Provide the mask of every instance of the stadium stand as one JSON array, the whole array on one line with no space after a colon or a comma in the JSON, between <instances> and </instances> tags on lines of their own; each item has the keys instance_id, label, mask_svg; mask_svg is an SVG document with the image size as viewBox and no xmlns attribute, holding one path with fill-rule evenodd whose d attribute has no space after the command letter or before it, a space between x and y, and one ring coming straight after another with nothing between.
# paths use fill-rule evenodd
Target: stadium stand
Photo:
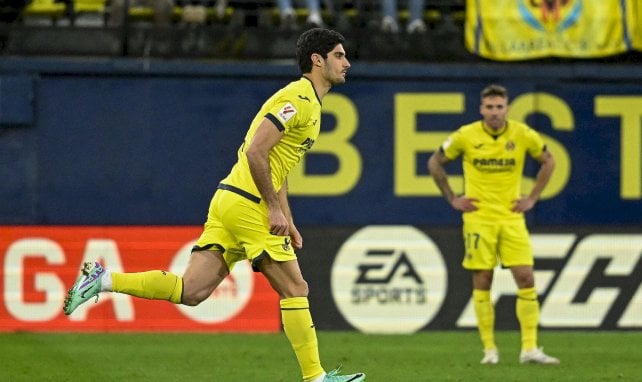
<instances>
[{"instance_id":1,"label":"stadium stand","mask_svg":"<svg viewBox=\"0 0 642 382\"><path fill-rule=\"evenodd\" d=\"M71 4L73 8L71 13L72 15L72 23L77 26L82 27L82 26L91 27L101 27L105 25L107 13L106 14L107 0L72 0Z\"/></svg>"},{"instance_id":2,"label":"stadium stand","mask_svg":"<svg viewBox=\"0 0 642 382\"><path fill-rule=\"evenodd\" d=\"M109 23L111 9L109 0L33 0L24 11L24 22L2 26L7 41L2 52L10 54L30 54L129 55L192 56L210 58L281 58L290 56L289 48L298 32L279 30L279 9L274 0L176 0L172 9L170 31L153 24L154 8L137 5L127 0L127 21L114 26ZM323 0L323 20L325 24L351 36L353 49L360 48L352 55L367 57L397 55L397 50L414 41L404 43L402 35L390 41L376 35L374 40L386 46L368 51L370 37L379 33L380 8L375 0ZM438 35L442 25L463 20L463 0L426 0L425 22L433 33L422 40L432 40L431 36ZM419 46L408 58L420 58L426 48L433 49L432 44L421 40ZM309 15L307 8L295 8L296 16L302 25ZM400 19L407 20L406 0L399 1ZM456 27L451 31L461 37L461 27ZM155 41L162 35L164 42Z\"/></svg>"},{"instance_id":3,"label":"stadium stand","mask_svg":"<svg viewBox=\"0 0 642 382\"><path fill-rule=\"evenodd\" d=\"M53 0L32 0L30 4L25 7L23 17L23 22L27 25L53 25L62 20L68 20L70 15L67 4Z\"/></svg>"},{"instance_id":4,"label":"stadium stand","mask_svg":"<svg viewBox=\"0 0 642 382\"><path fill-rule=\"evenodd\" d=\"M0 38L2 54L27 55L58 55L204 58L209 59L272 59L291 58L291 50L300 31L280 29L280 14L275 0L174 0L169 25L155 25L153 7L134 4L131 0L124 0L129 6L123 23L117 25L109 24L111 0L32 0L23 2L26 7L0 23ZM322 0L322 16L324 24L349 36L347 47L352 58L383 61L471 62L482 60L470 54L464 47L463 31L465 11L465 0L426 0L424 16L427 32L420 34L390 34L381 32L381 8L377 0ZM399 21L406 24L408 17L407 0L399 0ZM303 28L309 14L307 8L295 8L296 17ZM635 61L640 54L633 54Z\"/></svg>"}]
</instances>

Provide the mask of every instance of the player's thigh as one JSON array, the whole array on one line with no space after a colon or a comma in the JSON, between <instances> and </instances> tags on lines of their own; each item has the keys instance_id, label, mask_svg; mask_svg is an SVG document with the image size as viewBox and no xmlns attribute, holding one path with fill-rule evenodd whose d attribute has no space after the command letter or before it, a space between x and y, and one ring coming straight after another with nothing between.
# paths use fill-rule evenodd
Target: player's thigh
<instances>
[{"instance_id":1,"label":"player's thigh","mask_svg":"<svg viewBox=\"0 0 642 382\"><path fill-rule=\"evenodd\" d=\"M465 221L463 227L463 233L465 252L462 264L465 269L474 270L489 270L494 268L497 264L497 247L499 231L497 225L477 222L471 222Z\"/></svg>"},{"instance_id":2,"label":"player's thigh","mask_svg":"<svg viewBox=\"0 0 642 382\"><path fill-rule=\"evenodd\" d=\"M500 237L499 246L499 251L502 263L505 267L524 266L532 266L534 263L529 233L525 221L503 223Z\"/></svg>"},{"instance_id":3,"label":"player's thigh","mask_svg":"<svg viewBox=\"0 0 642 382\"><path fill-rule=\"evenodd\" d=\"M201 250L191 252L187 266L183 276L183 300L186 304L191 305L197 304L207 298L229 273L228 267L221 251Z\"/></svg>"}]
</instances>

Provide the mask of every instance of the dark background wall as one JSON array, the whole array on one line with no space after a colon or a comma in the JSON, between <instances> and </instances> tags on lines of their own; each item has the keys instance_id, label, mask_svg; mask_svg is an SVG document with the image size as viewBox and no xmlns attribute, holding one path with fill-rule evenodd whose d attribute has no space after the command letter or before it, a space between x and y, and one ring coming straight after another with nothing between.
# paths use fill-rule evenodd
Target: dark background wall
<instances>
[{"instance_id":1,"label":"dark background wall","mask_svg":"<svg viewBox=\"0 0 642 382\"><path fill-rule=\"evenodd\" d=\"M6 58L0 62L0 224L201 224L215 184L227 173L249 123L265 98L299 74L293 62L273 63L259 62L215 63L114 58ZM550 194L528 218L541 225L613 225L642 223L642 198L640 192L642 72L638 66L607 64L575 63L561 65L497 64L376 64L353 60L347 84L336 88L324 102L323 133L350 132L347 138L328 138L326 146L320 140L306 160L305 176L327 176L321 188L294 182L292 202L299 224L458 224L459 219L438 195L425 167L425 161L449 131L478 118L478 93L488 82L502 82L512 91L513 111L545 135L558 159L557 178ZM535 167L530 163L526 172L532 175ZM460 169L455 165L449 171L456 175Z\"/></svg>"}]
</instances>

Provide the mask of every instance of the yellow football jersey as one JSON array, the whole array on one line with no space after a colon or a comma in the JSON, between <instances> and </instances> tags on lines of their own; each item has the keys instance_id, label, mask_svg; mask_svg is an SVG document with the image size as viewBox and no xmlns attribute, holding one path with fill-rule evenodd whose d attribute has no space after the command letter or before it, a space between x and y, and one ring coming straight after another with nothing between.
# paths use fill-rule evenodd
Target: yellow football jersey
<instances>
[{"instance_id":1,"label":"yellow football jersey","mask_svg":"<svg viewBox=\"0 0 642 382\"><path fill-rule=\"evenodd\" d=\"M222 184L234 187L251 194L257 202L261 196L251 175L246 155L246 151L258 127L265 117L269 119L283 132L283 137L270 151L269 158L274 188L278 191L284 183L289 172L301 159L306 152L312 147L319 134L321 119L321 101L317 96L311 81L305 77L290 83L278 91L265 102L253 120L242 145L238 151L238 160L227 177L221 181Z\"/></svg>"},{"instance_id":2,"label":"yellow football jersey","mask_svg":"<svg viewBox=\"0 0 642 382\"><path fill-rule=\"evenodd\" d=\"M534 158L540 157L545 148L542 138L537 132L526 125L517 121L509 120L505 128L496 135L492 134L491 130L484 127L481 120L461 127L449 136L442 146L445 156L452 160L462 155L464 182L464 193L467 197L479 199L477 211L462 214L465 221L502 221L514 219L523 219L523 213L515 213L511 211L514 201L520 197L522 175L527 153Z\"/></svg>"}]
</instances>

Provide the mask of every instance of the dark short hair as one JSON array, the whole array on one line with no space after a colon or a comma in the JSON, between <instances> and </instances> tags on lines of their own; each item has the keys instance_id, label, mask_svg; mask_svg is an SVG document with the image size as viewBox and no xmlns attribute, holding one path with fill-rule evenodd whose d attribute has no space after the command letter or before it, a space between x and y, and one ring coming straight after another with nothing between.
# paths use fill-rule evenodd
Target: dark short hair
<instances>
[{"instance_id":1,"label":"dark short hair","mask_svg":"<svg viewBox=\"0 0 642 382\"><path fill-rule=\"evenodd\" d=\"M496 96L498 96L504 98L508 98L508 92L506 88L500 85L495 84L491 84L483 89L481 93L480 101L487 97Z\"/></svg>"},{"instance_id":2,"label":"dark short hair","mask_svg":"<svg viewBox=\"0 0 642 382\"><path fill-rule=\"evenodd\" d=\"M320 54L322 57L327 58L328 53L334 49L338 44L344 43L345 39L341 34L333 30L321 28L312 28L301 34L297 42L297 59L299 67L302 73L309 73L312 69L311 55L315 53Z\"/></svg>"}]
</instances>

